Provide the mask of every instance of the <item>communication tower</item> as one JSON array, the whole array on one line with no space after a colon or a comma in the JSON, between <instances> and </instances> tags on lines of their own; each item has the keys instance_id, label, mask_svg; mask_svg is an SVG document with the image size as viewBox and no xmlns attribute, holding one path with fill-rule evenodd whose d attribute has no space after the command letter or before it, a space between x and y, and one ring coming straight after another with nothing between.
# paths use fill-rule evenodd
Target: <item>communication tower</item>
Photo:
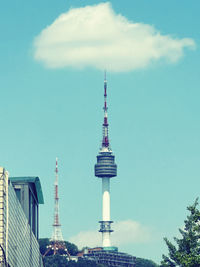
<instances>
[{"instance_id":1,"label":"communication tower","mask_svg":"<svg viewBox=\"0 0 200 267\"><path fill-rule=\"evenodd\" d=\"M55 192L54 199L55 203L54 210L54 216L53 231L51 240L55 242L58 241L63 242L64 240L62 234L61 228L61 224L59 222L59 207L58 186L58 160L56 157L56 161L55 178L54 188Z\"/></svg>"},{"instance_id":2,"label":"communication tower","mask_svg":"<svg viewBox=\"0 0 200 267\"><path fill-rule=\"evenodd\" d=\"M58 185L58 160L56 157L55 181L54 186L54 203L55 201L54 208L54 216L53 231L50 245L49 245L47 250L44 255L45 256L50 252L48 251L53 250L53 255L57 254L59 250L63 250L62 251L67 253L67 254L70 259L70 256L66 247L64 241L61 229L61 225L59 221L59 208Z\"/></svg>"},{"instance_id":3,"label":"communication tower","mask_svg":"<svg viewBox=\"0 0 200 267\"><path fill-rule=\"evenodd\" d=\"M110 178L117 176L117 166L115 163L115 157L112 152L109 141L108 132L108 118L107 109L108 111L107 102L107 86L106 73L105 71L104 84L104 106L103 108L104 112L103 131L103 135L102 144L98 155L97 156L97 164L95 164L95 176L102 179L102 221L100 221L100 230L98 231L102 233L102 245L103 249L112 250L110 238L110 233L114 231L111 228L111 223L113 223L110 218Z\"/></svg>"}]
</instances>

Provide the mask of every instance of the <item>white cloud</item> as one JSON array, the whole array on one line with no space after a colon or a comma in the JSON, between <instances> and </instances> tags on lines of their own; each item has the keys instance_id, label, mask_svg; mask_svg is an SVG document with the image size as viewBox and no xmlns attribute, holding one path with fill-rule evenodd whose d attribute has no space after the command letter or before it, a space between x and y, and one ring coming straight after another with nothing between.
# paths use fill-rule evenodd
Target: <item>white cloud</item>
<instances>
[{"instance_id":1,"label":"white cloud","mask_svg":"<svg viewBox=\"0 0 200 267\"><path fill-rule=\"evenodd\" d=\"M88 247L96 247L101 246L101 236L99 232L98 234L98 230L91 230L89 231L83 231L74 236L70 238L69 237L69 242L73 243L77 245L79 249L83 249L82 248L87 246Z\"/></svg>"},{"instance_id":2,"label":"white cloud","mask_svg":"<svg viewBox=\"0 0 200 267\"><path fill-rule=\"evenodd\" d=\"M133 243L145 243L150 241L151 239L151 232L149 228L140 224L140 223L135 221L129 220L125 220L127 221L121 221L116 223L114 227L113 225L114 230L115 230L113 234L112 239L113 244L118 245L123 245Z\"/></svg>"},{"instance_id":3,"label":"white cloud","mask_svg":"<svg viewBox=\"0 0 200 267\"><path fill-rule=\"evenodd\" d=\"M183 50L185 47L194 48L195 44L193 40L188 38L181 39L173 38L168 35L161 35L153 26L141 23L136 23L129 21L123 16L115 14L109 3L102 3L97 5L71 9L66 13L61 14L53 23L42 31L36 38L34 44L35 50L34 55L36 60L43 62L48 68L57 68L70 67L81 68L91 66L101 70L106 69L109 71L127 71L146 67L154 61L164 59L170 62L177 62L183 55Z\"/></svg>"},{"instance_id":4,"label":"white cloud","mask_svg":"<svg viewBox=\"0 0 200 267\"><path fill-rule=\"evenodd\" d=\"M114 223L113 227L114 231L111 235L112 246L113 245L117 246L135 243L146 243L150 241L152 237L152 235L151 231L147 227L143 226L139 223L131 220L125 220L127 221L122 221ZM81 248L86 246L91 247L101 246L101 235L102 234L97 231L92 230L90 231L83 231L74 236L69 239L70 242L75 243L81 250Z\"/></svg>"}]
</instances>

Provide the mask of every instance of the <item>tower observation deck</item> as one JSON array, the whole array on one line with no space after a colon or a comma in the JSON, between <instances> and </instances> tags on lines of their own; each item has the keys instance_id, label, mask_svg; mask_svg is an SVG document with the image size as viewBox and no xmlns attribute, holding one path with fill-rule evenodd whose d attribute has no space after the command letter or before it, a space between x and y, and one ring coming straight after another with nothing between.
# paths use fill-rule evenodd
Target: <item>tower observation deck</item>
<instances>
[{"instance_id":1,"label":"tower observation deck","mask_svg":"<svg viewBox=\"0 0 200 267\"><path fill-rule=\"evenodd\" d=\"M111 230L111 223L113 223L114 222L110 220L110 178L117 176L117 166L115 163L115 156L114 156L110 147L109 139L108 134L108 120L107 109L108 111L107 104L107 84L106 75L105 73L104 84L104 108L103 106L104 111L103 132L103 136L101 148L98 155L97 156L97 162L95 165L95 176L102 179L102 221L98 222L100 223L100 230L99 230L102 234L102 247L105 249L111 249L110 234L114 230Z\"/></svg>"}]
</instances>

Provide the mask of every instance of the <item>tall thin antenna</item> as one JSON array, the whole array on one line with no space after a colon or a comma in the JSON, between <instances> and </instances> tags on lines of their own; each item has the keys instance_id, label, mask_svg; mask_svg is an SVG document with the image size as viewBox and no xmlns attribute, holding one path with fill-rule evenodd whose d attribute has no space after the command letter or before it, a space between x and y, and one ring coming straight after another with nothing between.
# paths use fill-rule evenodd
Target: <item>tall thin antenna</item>
<instances>
[{"instance_id":1,"label":"tall thin antenna","mask_svg":"<svg viewBox=\"0 0 200 267\"><path fill-rule=\"evenodd\" d=\"M103 130L102 149L101 147L102 152L103 151L110 151L109 145L108 128L108 116L107 109L108 111L107 102L107 85L106 74L106 70L104 73L104 108L103 106L104 111L104 115Z\"/></svg>"},{"instance_id":2,"label":"tall thin antenna","mask_svg":"<svg viewBox=\"0 0 200 267\"><path fill-rule=\"evenodd\" d=\"M54 199L55 203L54 208L54 218L53 229L52 240L55 241L64 241L62 234L61 228L61 224L59 222L59 207L58 186L58 160L56 157L56 162L55 177L55 181L54 185L55 195Z\"/></svg>"},{"instance_id":3,"label":"tall thin antenna","mask_svg":"<svg viewBox=\"0 0 200 267\"><path fill-rule=\"evenodd\" d=\"M59 208L58 185L58 160L56 157L55 179L54 186L54 217L53 230L52 237L50 241L50 245L49 245L47 250L43 256L46 256L52 249L54 255L58 253L58 250L66 251L64 252L67 253L69 259L70 259L70 255L65 245L61 229L61 225L59 221Z\"/></svg>"}]
</instances>

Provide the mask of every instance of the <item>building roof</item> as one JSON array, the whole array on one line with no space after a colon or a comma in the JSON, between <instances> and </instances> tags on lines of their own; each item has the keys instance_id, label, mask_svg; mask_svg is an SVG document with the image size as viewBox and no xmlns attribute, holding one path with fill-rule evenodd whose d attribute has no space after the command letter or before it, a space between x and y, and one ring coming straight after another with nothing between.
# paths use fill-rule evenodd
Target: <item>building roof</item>
<instances>
[{"instance_id":1,"label":"building roof","mask_svg":"<svg viewBox=\"0 0 200 267\"><path fill-rule=\"evenodd\" d=\"M44 204L44 201L42 189L39 177L9 177L9 180L13 183L31 183L35 185L36 192L39 205L40 204Z\"/></svg>"}]
</instances>

